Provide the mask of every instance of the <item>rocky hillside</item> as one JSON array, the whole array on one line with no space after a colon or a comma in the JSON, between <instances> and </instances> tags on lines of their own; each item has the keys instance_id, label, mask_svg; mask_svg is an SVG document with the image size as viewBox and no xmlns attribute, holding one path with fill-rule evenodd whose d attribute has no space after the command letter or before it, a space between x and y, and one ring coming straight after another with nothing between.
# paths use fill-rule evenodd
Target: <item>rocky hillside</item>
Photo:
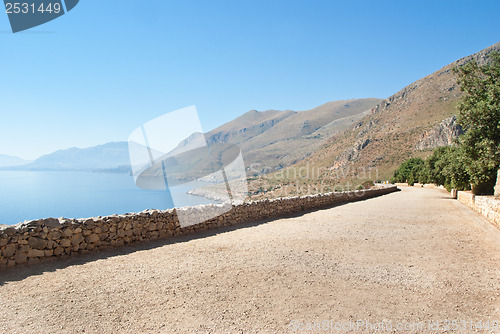
<instances>
[{"instance_id":1,"label":"rocky hillside","mask_svg":"<svg viewBox=\"0 0 500 334\"><path fill-rule=\"evenodd\" d=\"M454 140L464 133L463 129L457 122L457 116L454 115L444 120L435 126L430 130L423 133L420 140L417 144L415 148L421 151L435 149L433 148L444 146L448 146L453 144Z\"/></svg>"},{"instance_id":2,"label":"rocky hillside","mask_svg":"<svg viewBox=\"0 0 500 334\"><path fill-rule=\"evenodd\" d=\"M450 144L462 131L453 116L457 113L456 106L462 94L456 82L456 76L452 70L474 59L482 64L488 61L488 55L493 51L500 51L500 42L473 55L460 59L425 77L409 85L390 97L384 100L371 110L370 114L343 133L333 136L327 145L318 151L298 166L308 164L327 168L330 174L339 180L338 171L342 170L342 175L356 176L370 170L372 171L372 180L378 174L377 178L384 179L390 178L394 169L403 161L412 156L425 156L435 147Z\"/></svg>"}]
</instances>

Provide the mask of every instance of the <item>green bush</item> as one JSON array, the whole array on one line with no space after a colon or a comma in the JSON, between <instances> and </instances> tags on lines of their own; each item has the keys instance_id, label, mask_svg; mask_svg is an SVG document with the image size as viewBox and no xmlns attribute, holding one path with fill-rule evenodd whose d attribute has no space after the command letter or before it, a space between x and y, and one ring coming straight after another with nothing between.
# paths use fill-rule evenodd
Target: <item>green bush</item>
<instances>
[{"instance_id":1,"label":"green bush","mask_svg":"<svg viewBox=\"0 0 500 334\"><path fill-rule=\"evenodd\" d=\"M413 185L414 183L419 181L419 177L421 177L422 171L425 165L425 161L420 158L410 158L401 164L401 166L394 172L394 176L392 180L393 182L397 182L401 183L406 182L410 185Z\"/></svg>"}]
</instances>

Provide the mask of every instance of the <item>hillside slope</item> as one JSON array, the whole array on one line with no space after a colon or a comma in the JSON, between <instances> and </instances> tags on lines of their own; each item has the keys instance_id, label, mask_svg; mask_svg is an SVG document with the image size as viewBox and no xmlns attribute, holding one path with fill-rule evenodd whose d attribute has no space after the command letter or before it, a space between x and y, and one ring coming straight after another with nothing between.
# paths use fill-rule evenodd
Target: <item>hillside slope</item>
<instances>
[{"instance_id":1,"label":"hillside slope","mask_svg":"<svg viewBox=\"0 0 500 334\"><path fill-rule=\"evenodd\" d=\"M340 135L333 136L328 144L304 162L313 165L327 167L330 171L330 175L334 175L338 179L336 171L343 169L343 175L349 174L356 176L372 169L372 179L378 178L383 179L390 178L394 169L403 161L412 156L426 156L434 147L452 144L452 140L460 134L461 130L457 125L453 115L457 114L456 106L462 94L456 82L456 75L451 70L468 62L473 59L482 64L488 61L488 55L493 51L500 51L500 42L473 55L460 59L425 77L409 85L380 103L371 110L370 114L355 125Z\"/></svg>"},{"instance_id":2,"label":"hillside slope","mask_svg":"<svg viewBox=\"0 0 500 334\"><path fill-rule=\"evenodd\" d=\"M295 113L264 133L242 143L241 146L246 162L253 164L253 169L266 172L275 170L295 163L303 159L325 144L331 136L345 130L367 115L370 109L382 100L373 98L361 99L328 102L318 107L308 110Z\"/></svg>"},{"instance_id":3,"label":"hillside slope","mask_svg":"<svg viewBox=\"0 0 500 334\"><path fill-rule=\"evenodd\" d=\"M316 150L322 147L332 135L341 132L367 115L371 109L379 103L381 99L369 98L330 102L313 109L298 112L289 110L283 111L270 110L261 112L253 110L205 134L195 133L180 142L175 149L165 155L165 165L169 171L169 176L173 180L186 180L200 177L200 175L214 170L209 158L203 158L203 149L191 151L185 151L190 147L200 147L195 144L204 138L210 149L210 155L219 165L225 165L233 160L241 149L247 169L247 174L251 176L262 172L267 173L293 164L303 159ZM148 174L161 175L160 165L155 165L147 171Z\"/></svg>"}]
</instances>

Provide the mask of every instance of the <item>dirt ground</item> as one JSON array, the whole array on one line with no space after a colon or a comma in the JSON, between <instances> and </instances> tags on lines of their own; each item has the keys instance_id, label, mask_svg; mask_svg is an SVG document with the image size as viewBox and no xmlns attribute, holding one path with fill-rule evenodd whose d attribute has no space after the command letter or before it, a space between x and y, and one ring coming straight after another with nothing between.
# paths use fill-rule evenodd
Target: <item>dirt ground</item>
<instances>
[{"instance_id":1,"label":"dirt ground","mask_svg":"<svg viewBox=\"0 0 500 334\"><path fill-rule=\"evenodd\" d=\"M442 332L447 329L461 329L465 332L500 332L493 322L500 319L500 232L479 215L450 197L444 190L403 188L401 192L289 218L244 225L193 236L123 248L30 267L18 268L0 273L0 333L127 333L212 332L216 333L333 332L392 332L398 329L408 332Z\"/></svg>"}]
</instances>

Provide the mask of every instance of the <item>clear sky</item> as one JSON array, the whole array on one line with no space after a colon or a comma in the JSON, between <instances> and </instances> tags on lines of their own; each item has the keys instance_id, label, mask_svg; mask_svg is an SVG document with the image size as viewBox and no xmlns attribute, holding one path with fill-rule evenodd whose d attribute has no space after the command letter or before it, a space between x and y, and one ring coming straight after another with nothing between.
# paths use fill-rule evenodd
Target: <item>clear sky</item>
<instances>
[{"instance_id":1,"label":"clear sky","mask_svg":"<svg viewBox=\"0 0 500 334\"><path fill-rule=\"evenodd\" d=\"M61 148L93 146L111 141L126 141L130 133L141 124L170 111L196 104L205 132L250 110L285 109L306 110L332 100L369 97L388 97L408 84L454 61L500 41L500 1L445 1L379 1L287 0L283 1L255 0L206 1L170 0L82 0L71 12L49 23L24 32L12 34L5 11L0 12L0 63L2 67L0 82L0 153L31 159Z\"/></svg>"}]
</instances>

